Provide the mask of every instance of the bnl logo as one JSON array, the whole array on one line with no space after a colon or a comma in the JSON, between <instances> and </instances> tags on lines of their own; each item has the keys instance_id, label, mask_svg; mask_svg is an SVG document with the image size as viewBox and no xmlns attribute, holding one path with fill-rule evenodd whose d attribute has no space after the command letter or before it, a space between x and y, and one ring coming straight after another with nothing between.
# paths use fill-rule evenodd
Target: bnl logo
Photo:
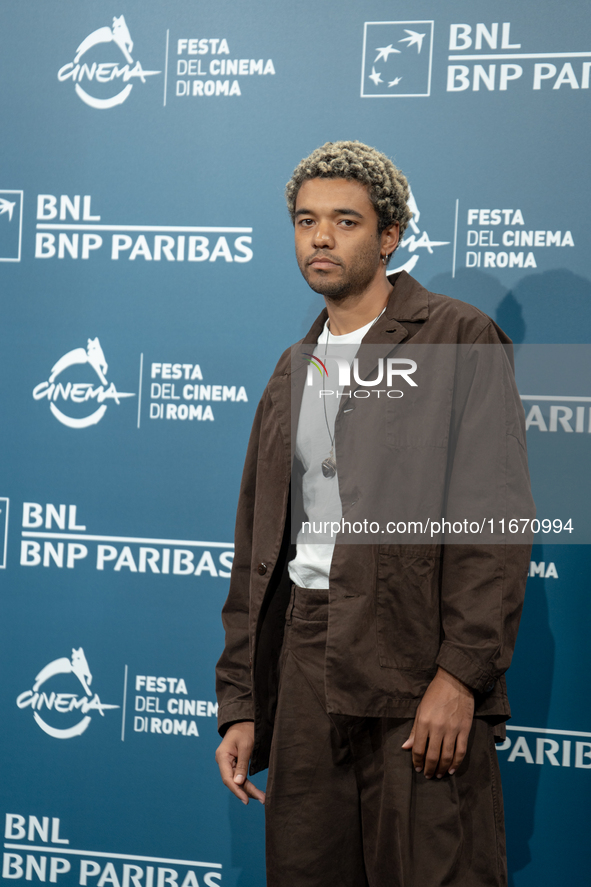
<instances>
[{"instance_id":1,"label":"bnl logo","mask_svg":"<svg viewBox=\"0 0 591 887\"><path fill-rule=\"evenodd\" d=\"M22 222L23 191L9 190L0 190L0 261L17 262L21 260Z\"/></svg>"},{"instance_id":2,"label":"bnl logo","mask_svg":"<svg viewBox=\"0 0 591 887\"><path fill-rule=\"evenodd\" d=\"M365 22L364 29L362 68L361 97L417 97L430 95L433 40L433 21L397 21L395 22Z\"/></svg>"}]
</instances>

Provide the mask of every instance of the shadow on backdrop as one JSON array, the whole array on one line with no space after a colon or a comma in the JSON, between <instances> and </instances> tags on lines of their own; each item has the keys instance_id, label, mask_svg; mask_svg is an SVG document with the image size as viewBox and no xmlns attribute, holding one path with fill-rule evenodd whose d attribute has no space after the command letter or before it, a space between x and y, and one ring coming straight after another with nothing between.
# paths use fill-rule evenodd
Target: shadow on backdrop
<instances>
[{"instance_id":1,"label":"shadow on backdrop","mask_svg":"<svg viewBox=\"0 0 591 887\"><path fill-rule=\"evenodd\" d=\"M458 268L455 278L448 272L438 274L425 285L431 291L444 294L474 305L489 316L494 318L499 305L508 292L508 288L502 285L498 279L492 274L475 269ZM505 330L510 335L509 330Z\"/></svg>"},{"instance_id":2,"label":"shadow on backdrop","mask_svg":"<svg viewBox=\"0 0 591 887\"><path fill-rule=\"evenodd\" d=\"M566 269L555 269L525 276L512 287L505 286L494 275L475 269L462 268L457 270L455 278L449 273L436 275L427 285L430 290L448 295L474 305L494 319L516 344L525 343L591 343L591 316L588 309L591 299L591 281Z\"/></svg>"},{"instance_id":3,"label":"shadow on backdrop","mask_svg":"<svg viewBox=\"0 0 591 887\"><path fill-rule=\"evenodd\" d=\"M495 313L495 319L498 325L505 331L512 330L508 334L515 344L523 343L525 339L526 329L526 324L523 315L523 309L515 297L512 291L509 291L500 302Z\"/></svg>"},{"instance_id":4,"label":"shadow on backdrop","mask_svg":"<svg viewBox=\"0 0 591 887\"><path fill-rule=\"evenodd\" d=\"M591 342L591 318L588 313L591 300L591 284L589 280L566 269L557 269L525 276L512 287L504 287L496 277L479 271L460 269L454 279L448 274L440 275L430 281L429 288L474 304L494 319L516 343L554 343L575 344ZM547 727L555 662L555 644L549 623L548 593L547 580L537 578L529 580L522 622L513 663L508 675L508 688L516 725ZM535 828L536 804L542 768L519 761L509 764L506 755L502 764L504 783L509 875L509 884L514 887L520 873L532 863L531 846ZM543 546L534 546L531 559L538 562L545 560Z\"/></svg>"},{"instance_id":5,"label":"shadow on backdrop","mask_svg":"<svg viewBox=\"0 0 591 887\"><path fill-rule=\"evenodd\" d=\"M554 670L555 642L550 627L546 582L553 581L537 577L528 581L522 618L514 658L507 676L508 690L513 716L511 723L521 726L547 727ZM503 756L502 772L506 822L509 877L509 887L515 886L514 876L532 862L530 843L534 833L537 793L542 770L541 766L527 764L521 760L511 763ZM536 562L545 561L544 546L535 545L532 550L531 559ZM508 736L515 740L516 734L508 730Z\"/></svg>"}]
</instances>

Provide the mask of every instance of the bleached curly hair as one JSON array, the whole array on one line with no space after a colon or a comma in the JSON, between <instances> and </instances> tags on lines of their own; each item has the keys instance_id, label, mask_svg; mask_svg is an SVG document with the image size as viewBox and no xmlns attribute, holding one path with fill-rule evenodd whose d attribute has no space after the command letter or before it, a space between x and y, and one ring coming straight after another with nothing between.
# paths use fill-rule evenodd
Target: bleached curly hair
<instances>
[{"instance_id":1,"label":"bleached curly hair","mask_svg":"<svg viewBox=\"0 0 591 887\"><path fill-rule=\"evenodd\" d=\"M378 216L378 233L380 234L394 222L399 221L401 239L413 214L407 204L410 191L406 177L383 153L358 141L328 142L300 161L286 187L285 195L292 221L295 225L295 205L298 192L304 181L319 177L353 179L368 186L368 193Z\"/></svg>"}]
</instances>

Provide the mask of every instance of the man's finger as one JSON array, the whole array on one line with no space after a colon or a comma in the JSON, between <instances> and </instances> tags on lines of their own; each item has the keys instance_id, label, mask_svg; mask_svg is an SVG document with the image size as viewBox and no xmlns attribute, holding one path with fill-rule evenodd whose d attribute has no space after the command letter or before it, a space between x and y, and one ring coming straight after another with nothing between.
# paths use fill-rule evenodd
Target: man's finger
<instances>
[{"instance_id":1,"label":"man's finger","mask_svg":"<svg viewBox=\"0 0 591 887\"><path fill-rule=\"evenodd\" d=\"M238 747L238 753L236 763L234 770L234 782L240 785L244 784L246 782L250 757L250 749L242 745Z\"/></svg>"},{"instance_id":2,"label":"man's finger","mask_svg":"<svg viewBox=\"0 0 591 887\"><path fill-rule=\"evenodd\" d=\"M430 733L429 736L427 751L425 756L424 765L424 774L426 778L432 778L436 771L439 763L441 752L442 740L443 738L441 734Z\"/></svg>"},{"instance_id":3,"label":"man's finger","mask_svg":"<svg viewBox=\"0 0 591 887\"><path fill-rule=\"evenodd\" d=\"M234 781L234 771L235 757L227 753L217 755L217 760L223 784L245 804L248 804L248 796L244 790Z\"/></svg>"},{"instance_id":4,"label":"man's finger","mask_svg":"<svg viewBox=\"0 0 591 887\"><path fill-rule=\"evenodd\" d=\"M410 749L413 747L415 735L415 730L414 725L409 736L406 740L401 747L404 749Z\"/></svg>"},{"instance_id":5,"label":"man's finger","mask_svg":"<svg viewBox=\"0 0 591 887\"><path fill-rule=\"evenodd\" d=\"M449 771L450 775L453 775L463 760L467 751L468 739L469 733L464 731L457 736L454 756Z\"/></svg>"},{"instance_id":6,"label":"man's finger","mask_svg":"<svg viewBox=\"0 0 591 887\"><path fill-rule=\"evenodd\" d=\"M423 769L424 763L425 753L428 737L428 730L420 725L420 723L415 726L415 731L412 749L412 759L415 770L419 772Z\"/></svg>"},{"instance_id":7,"label":"man's finger","mask_svg":"<svg viewBox=\"0 0 591 887\"><path fill-rule=\"evenodd\" d=\"M222 781L226 784L233 782L234 772L234 767L236 759L235 756L228 752L221 751L218 749L216 756L216 761L218 764Z\"/></svg>"},{"instance_id":8,"label":"man's finger","mask_svg":"<svg viewBox=\"0 0 591 887\"><path fill-rule=\"evenodd\" d=\"M254 726L252 722L247 721L231 725L218 748L215 755L223 782L244 804L248 804L249 795L243 788L247 782L247 772L254 741ZM251 796L261 800L258 790L253 786Z\"/></svg>"},{"instance_id":9,"label":"man's finger","mask_svg":"<svg viewBox=\"0 0 591 887\"><path fill-rule=\"evenodd\" d=\"M442 743L440 756L436 774L437 778L441 778L448 772L453 760L455 749L455 741L453 735L451 737L445 736Z\"/></svg>"},{"instance_id":10,"label":"man's finger","mask_svg":"<svg viewBox=\"0 0 591 887\"><path fill-rule=\"evenodd\" d=\"M246 780L243 786L244 791L251 797L256 800L263 804L265 803L265 793L257 788L250 780Z\"/></svg>"}]
</instances>

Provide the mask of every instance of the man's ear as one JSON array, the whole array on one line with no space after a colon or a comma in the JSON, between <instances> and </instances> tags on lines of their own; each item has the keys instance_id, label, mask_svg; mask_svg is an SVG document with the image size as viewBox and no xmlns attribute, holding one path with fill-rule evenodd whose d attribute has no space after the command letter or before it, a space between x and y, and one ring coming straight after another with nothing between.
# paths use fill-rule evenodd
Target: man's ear
<instances>
[{"instance_id":1,"label":"man's ear","mask_svg":"<svg viewBox=\"0 0 591 887\"><path fill-rule=\"evenodd\" d=\"M388 255L392 254L398 246L399 240L399 222L395 222L384 230L381 235L381 242L382 252Z\"/></svg>"}]
</instances>

